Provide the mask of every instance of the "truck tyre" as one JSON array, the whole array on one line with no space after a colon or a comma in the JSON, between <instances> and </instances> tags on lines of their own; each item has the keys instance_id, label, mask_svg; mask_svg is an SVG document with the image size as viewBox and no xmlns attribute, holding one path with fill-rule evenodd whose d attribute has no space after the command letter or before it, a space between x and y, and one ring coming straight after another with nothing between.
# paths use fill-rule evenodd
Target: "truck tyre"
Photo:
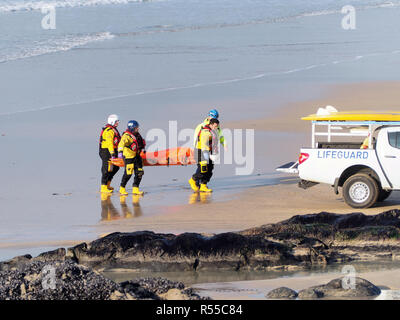
<instances>
[{"instance_id":1,"label":"truck tyre","mask_svg":"<svg viewBox=\"0 0 400 320\"><path fill-rule=\"evenodd\" d=\"M387 190L381 189L380 188L378 197L377 202L381 202L387 199L390 195L392 191L391 190Z\"/></svg>"},{"instance_id":2,"label":"truck tyre","mask_svg":"<svg viewBox=\"0 0 400 320\"><path fill-rule=\"evenodd\" d=\"M366 174L359 173L349 177L344 183L343 186L343 197L345 202L350 206L354 208L369 208L377 202L379 194L379 188L378 184L375 179L370 176Z\"/></svg>"}]
</instances>

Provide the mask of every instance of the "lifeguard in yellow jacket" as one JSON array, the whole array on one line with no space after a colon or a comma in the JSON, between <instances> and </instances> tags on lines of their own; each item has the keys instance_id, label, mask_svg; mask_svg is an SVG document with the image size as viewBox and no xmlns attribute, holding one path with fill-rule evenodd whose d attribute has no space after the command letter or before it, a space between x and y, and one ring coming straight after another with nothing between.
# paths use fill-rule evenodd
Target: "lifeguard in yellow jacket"
<instances>
[{"instance_id":1,"label":"lifeguard in yellow jacket","mask_svg":"<svg viewBox=\"0 0 400 320\"><path fill-rule=\"evenodd\" d=\"M195 128L194 139L194 146L196 149L197 138L201 129L210 123L210 120L214 118L217 119L219 118L219 114L217 110L215 109L211 109L213 110L210 110L206 119ZM222 131L219 125L218 128L216 130L218 134L218 139L225 149L226 151L227 147L226 142L224 136L222 135Z\"/></svg>"},{"instance_id":2,"label":"lifeguard in yellow jacket","mask_svg":"<svg viewBox=\"0 0 400 320\"><path fill-rule=\"evenodd\" d=\"M111 193L114 189L110 185L113 178L119 169L119 166L114 166L110 163L110 159L116 157L117 148L121 138L119 133L117 129L119 122L119 117L114 114L108 117L107 124L104 128L103 126L100 136L99 147L99 155L102 160L102 165L101 170L102 174L101 181L101 193Z\"/></svg>"},{"instance_id":3,"label":"lifeguard in yellow jacket","mask_svg":"<svg viewBox=\"0 0 400 320\"><path fill-rule=\"evenodd\" d=\"M189 183L194 191L207 192L212 192L212 189L207 188L207 184L210 180L212 176L214 167L213 161L211 160L211 156L213 148L213 143L218 143L217 137L215 137L219 122L216 118L211 118L209 124L204 126L200 131L196 140L196 146L195 154L197 162L197 169L195 173L189 181Z\"/></svg>"},{"instance_id":4,"label":"lifeguard in yellow jacket","mask_svg":"<svg viewBox=\"0 0 400 320\"><path fill-rule=\"evenodd\" d=\"M137 195L141 195L144 193L139 190L139 186L142 179L144 173L143 168L143 164L142 159L140 155L141 151L145 149L145 140L141 136L139 132L139 124L136 120L132 120L128 122L127 129L123 134L120 142L118 145L118 157L123 158L125 166L125 170L121 182L119 191L121 195L127 195L128 193L125 188L127 184L133 173L135 174L133 185L132 193Z\"/></svg>"}]
</instances>

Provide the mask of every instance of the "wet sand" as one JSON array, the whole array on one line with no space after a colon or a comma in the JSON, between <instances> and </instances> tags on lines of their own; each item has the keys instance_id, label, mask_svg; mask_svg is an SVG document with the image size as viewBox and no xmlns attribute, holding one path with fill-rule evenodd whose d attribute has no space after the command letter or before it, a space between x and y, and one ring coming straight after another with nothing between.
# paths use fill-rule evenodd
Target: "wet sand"
<instances>
[{"instance_id":1,"label":"wet sand","mask_svg":"<svg viewBox=\"0 0 400 320\"><path fill-rule=\"evenodd\" d=\"M400 82L392 81L386 82L370 82L362 83L333 85L322 97L306 101L292 103L284 105L277 110L269 117L263 117L259 119L254 119L239 121L234 121L223 124L229 128L252 128L256 130L280 132L307 132L311 129L309 121L302 121L300 118L316 112L319 107L323 107L330 105L336 107L339 111L360 110L400 110L399 94L400 90Z\"/></svg>"},{"instance_id":2,"label":"wet sand","mask_svg":"<svg viewBox=\"0 0 400 320\"><path fill-rule=\"evenodd\" d=\"M326 211L337 213L362 212L366 214L375 214L400 207L400 192L395 192L385 201L376 205L372 208L360 210L354 209L345 204L340 193L335 195L331 186L325 185L318 185L306 190L297 187L298 178L294 175L285 175L274 172L268 172L252 178L259 180L259 186L251 187L243 187L241 192L232 199L225 201L213 202L213 195L201 195L191 194L188 189L187 204L174 207L169 213L152 217L147 217L131 222L113 222L107 225L103 224L98 227L102 233L110 232L114 230L122 231L150 229L159 232L197 232L212 233L244 229L269 223L273 223L287 219L296 214L305 214ZM292 156L297 154L300 148L308 145L309 122L300 120L301 117L315 112L320 107L332 105L341 110L400 110L398 101L400 89L400 82L372 82L366 83L335 85L328 90L325 96L317 99L289 104L278 109L270 117L251 120L224 123L225 128L253 128L256 132L285 132L293 135L288 139L297 140L297 145L278 135L262 146L259 141L256 151L260 157L267 159L275 158L291 160L297 160ZM275 166L283 163L281 159L281 162L274 162ZM284 144L288 148L281 148Z\"/></svg>"},{"instance_id":3,"label":"wet sand","mask_svg":"<svg viewBox=\"0 0 400 320\"><path fill-rule=\"evenodd\" d=\"M82 222L75 224L87 237L61 239L54 241L13 242L5 239L1 243L0 249L4 252L10 252L9 256L28 253L34 255L52 248L72 246L83 241L92 241L94 236L100 237L112 232L130 232L144 230L167 233L197 232L207 234L231 231L238 231L270 223L275 223L299 214L317 213L323 211L338 213L362 212L366 214L375 214L400 207L400 192L395 192L385 201L372 208L361 210L355 210L344 203L340 194L335 196L332 186L318 185L306 190L298 188L296 176L277 173L273 169L286 161L294 160L300 148L307 145L309 141L309 123L298 118L316 111L319 106L332 105L341 110L357 109L396 110L397 98L400 87L399 82L385 82L335 86L324 98L290 104L278 109L269 118L223 123L226 128L254 128L256 132L256 156L259 160L253 175L246 177L219 177L217 167L215 177L210 184L214 189L214 193L209 195L192 193L186 181L181 179L166 186L149 188L150 193L140 198L135 199L130 195L122 200L116 192L107 200L100 199L100 194L86 194L85 197L91 197L93 202L100 204L99 211L90 214L97 217L97 223ZM257 293L257 281L246 284L249 289L233 296L216 294L214 298L251 299L263 298L263 294ZM318 275L301 280L296 284L288 284L291 288L299 289L331 279L330 275L322 276ZM395 277L387 276L375 284L396 285ZM284 284L283 279L276 279L266 283L266 287L271 289ZM74 196L65 197L65 210L70 206L68 201L74 201ZM372 275L367 280L375 283ZM190 174L192 167L184 171ZM103 214L111 215L105 219ZM123 207L122 201L128 205ZM234 285L241 285L240 281Z\"/></svg>"},{"instance_id":4,"label":"wet sand","mask_svg":"<svg viewBox=\"0 0 400 320\"><path fill-rule=\"evenodd\" d=\"M215 202L211 202L212 195L202 195L188 192L188 201L193 203L174 207L168 212L161 215L145 217L138 219L109 221L98 226L98 230L103 234L115 231L127 232L131 231L150 230L157 232L164 232L181 233L185 232L214 233L232 231L238 231L265 224L278 222L299 214L317 213L323 211L338 213L362 212L366 214L375 214L392 209L399 208L400 202L400 192L395 192L385 201L372 208L360 210L354 209L345 204L340 194L335 196L332 186L324 185L317 185L305 191L297 186L298 178L291 176L282 176L276 180L277 184L251 188L236 196L234 200Z\"/></svg>"},{"instance_id":5,"label":"wet sand","mask_svg":"<svg viewBox=\"0 0 400 320\"><path fill-rule=\"evenodd\" d=\"M272 172L257 176L261 185L243 189L241 193L229 200L216 202L212 201L213 195L200 195L188 193L188 204L177 206L167 214L144 218L134 221L115 222L99 225L99 229L104 234L113 231L153 230L157 232L172 232L177 233L188 232L211 233L241 230L270 223L275 223L299 214L317 213L323 211L338 213L362 212L366 214L375 214L392 209L398 209L400 205L400 192L393 192L387 200L368 209L358 210L351 208L345 204L340 194L335 196L332 186L324 185L317 185L305 191L297 186L298 178L294 175L289 175ZM385 82L381 83L363 83L351 85L337 85L323 98L287 105L277 110L271 117L259 119L225 123L226 128L252 128L259 132L263 131L292 133L303 135L309 133L309 122L299 120L303 116L316 112L317 108L332 105L341 110L398 110L398 92L400 92L400 82ZM340 273L310 274L265 280L199 284L195 286L201 289L201 293L214 299L265 299L266 292L280 286L285 286L299 290L315 285L326 283L335 278L340 277ZM399 270L376 271L362 272L357 275L379 286L393 290L400 290ZM283 140L279 139L267 148L258 148L263 157L271 157L271 147L280 150L280 155L290 156L290 150L280 147ZM379 298L388 299L398 296L397 291L384 291Z\"/></svg>"}]
</instances>

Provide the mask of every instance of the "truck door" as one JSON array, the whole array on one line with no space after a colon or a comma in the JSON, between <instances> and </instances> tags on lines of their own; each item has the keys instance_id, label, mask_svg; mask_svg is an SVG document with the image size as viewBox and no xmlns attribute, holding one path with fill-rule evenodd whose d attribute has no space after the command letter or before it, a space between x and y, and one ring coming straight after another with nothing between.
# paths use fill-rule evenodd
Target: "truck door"
<instances>
[{"instance_id":1,"label":"truck door","mask_svg":"<svg viewBox=\"0 0 400 320\"><path fill-rule=\"evenodd\" d=\"M378 137L376 146L377 152L378 157L382 166L382 168L391 184L392 184L393 189L400 189L400 127L393 127L389 128L385 128L380 130Z\"/></svg>"}]
</instances>

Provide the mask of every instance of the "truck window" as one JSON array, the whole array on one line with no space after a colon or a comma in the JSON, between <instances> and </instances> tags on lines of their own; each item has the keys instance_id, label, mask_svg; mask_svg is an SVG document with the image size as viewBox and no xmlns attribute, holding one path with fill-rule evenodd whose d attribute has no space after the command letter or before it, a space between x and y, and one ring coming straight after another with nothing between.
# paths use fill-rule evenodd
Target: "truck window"
<instances>
[{"instance_id":1,"label":"truck window","mask_svg":"<svg viewBox=\"0 0 400 320\"><path fill-rule=\"evenodd\" d=\"M400 132L390 132L388 133L389 143L392 147L400 149Z\"/></svg>"}]
</instances>

